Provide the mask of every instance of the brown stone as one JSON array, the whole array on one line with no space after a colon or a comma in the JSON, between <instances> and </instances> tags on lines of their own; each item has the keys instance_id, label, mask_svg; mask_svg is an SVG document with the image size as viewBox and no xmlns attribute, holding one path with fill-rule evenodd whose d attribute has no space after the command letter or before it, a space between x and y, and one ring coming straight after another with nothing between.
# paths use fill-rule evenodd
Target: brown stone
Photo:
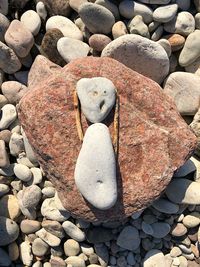
<instances>
[{"instance_id":1,"label":"brown stone","mask_svg":"<svg viewBox=\"0 0 200 267\"><path fill-rule=\"evenodd\" d=\"M164 37L169 41L170 45L171 43L172 52L178 51L179 50L183 47L185 42L185 38L182 35L178 34L171 34Z\"/></svg>"},{"instance_id":2,"label":"brown stone","mask_svg":"<svg viewBox=\"0 0 200 267\"><path fill-rule=\"evenodd\" d=\"M42 0L46 8L49 15L51 16L56 15L69 16L71 12L71 8L69 4L69 0ZM39 2L41 0L36 0L36 2Z\"/></svg>"},{"instance_id":3,"label":"brown stone","mask_svg":"<svg viewBox=\"0 0 200 267\"><path fill-rule=\"evenodd\" d=\"M62 66L66 65L66 63L62 57L60 55L57 49L57 43L60 38L64 37L64 36L60 30L56 29L51 29L47 31L43 38L41 45L41 53L54 63L59 65Z\"/></svg>"},{"instance_id":4,"label":"brown stone","mask_svg":"<svg viewBox=\"0 0 200 267\"><path fill-rule=\"evenodd\" d=\"M90 47L91 47L95 50L99 52L103 52L102 51L112 40L107 36L103 34L93 34L89 39L89 43Z\"/></svg>"},{"instance_id":5,"label":"brown stone","mask_svg":"<svg viewBox=\"0 0 200 267\"><path fill-rule=\"evenodd\" d=\"M42 81L26 94L19 104L19 117L29 140L35 151L43 170L56 188L64 207L75 216L85 220L96 221L121 220L135 212L146 207L162 193L170 181L174 171L184 163L196 146L196 137L180 116L172 99L165 95L158 84L126 67L122 64L110 58L98 58L88 57L75 60L64 67L61 71L50 78ZM77 158L81 148L81 143L78 136L75 119L74 92L77 81L84 77L97 77L99 76L106 77L114 83L120 97L119 126L119 146L117 175L118 187L118 199L114 207L106 211L98 210L85 201L76 187L74 180L74 171ZM113 110L104 122L109 128L113 137ZM87 121L82 117L84 133L88 125Z\"/></svg>"}]
</instances>

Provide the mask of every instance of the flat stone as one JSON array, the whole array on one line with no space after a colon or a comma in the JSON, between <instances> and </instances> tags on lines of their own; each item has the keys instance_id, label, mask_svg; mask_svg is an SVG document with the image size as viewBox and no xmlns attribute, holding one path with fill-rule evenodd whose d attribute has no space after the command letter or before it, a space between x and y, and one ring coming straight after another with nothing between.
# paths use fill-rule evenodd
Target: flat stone
<instances>
[{"instance_id":1,"label":"flat stone","mask_svg":"<svg viewBox=\"0 0 200 267\"><path fill-rule=\"evenodd\" d=\"M15 174L17 178L25 182L29 181L32 177L32 174L29 168L26 166L22 164L15 164L14 169L14 174Z\"/></svg>"},{"instance_id":2,"label":"flat stone","mask_svg":"<svg viewBox=\"0 0 200 267\"><path fill-rule=\"evenodd\" d=\"M10 104L17 104L19 101L28 90L28 88L24 85L23 84L16 81L7 81L2 84L1 89L3 94L8 100Z\"/></svg>"},{"instance_id":3,"label":"flat stone","mask_svg":"<svg viewBox=\"0 0 200 267\"><path fill-rule=\"evenodd\" d=\"M198 110L199 106L200 94L199 86L200 82L200 78L196 75L192 73L180 72L173 72L175 73L170 74L166 80L164 86L164 93L165 93L171 97L172 97L181 115L195 115Z\"/></svg>"},{"instance_id":4,"label":"flat stone","mask_svg":"<svg viewBox=\"0 0 200 267\"><path fill-rule=\"evenodd\" d=\"M123 228L123 229L120 233L117 239L117 245L123 248L131 251L135 250L139 247L140 243L140 238L138 230L134 227L130 226L127 226Z\"/></svg>"},{"instance_id":5,"label":"flat stone","mask_svg":"<svg viewBox=\"0 0 200 267\"><path fill-rule=\"evenodd\" d=\"M137 34L144 37L149 38L150 38L149 30L147 25L144 23L143 18L141 15L136 15L133 19L129 21L128 26L129 32L132 34Z\"/></svg>"},{"instance_id":6,"label":"flat stone","mask_svg":"<svg viewBox=\"0 0 200 267\"><path fill-rule=\"evenodd\" d=\"M4 195L0 200L0 208L1 206L0 212L0 216L1 216L15 220L20 216L21 212L16 196L12 195Z\"/></svg>"},{"instance_id":7,"label":"flat stone","mask_svg":"<svg viewBox=\"0 0 200 267\"><path fill-rule=\"evenodd\" d=\"M1 216L0 217L0 234L1 232L0 246L5 246L11 243L17 239L19 234L19 228L17 224L12 220L8 218Z\"/></svg>"},{"instance_id":8,"label":"flat stone","mask_svg":"<svg viewBox=\"0 0 200 267\"><path fill-rule=\"evenodd\" d=\"M185 235L187 233L187 229L182 223L178 223L174 225L173 225L171 229L171 235L176 237L180 237Z\"/></svg>"},{"instance_id":9,"label":"flat stone","mask_svg":"<svg viewBox=\"0 0 200 267\"><path fill-rule=\"evenodd\" d=\"M115 156L110 135L109 130L105 124L95 123L88 128L85 134L83 142L82 147L78 156L74 175L76 184L78 189L85 199L97 209L105 210L110 208L115 205L117 198L116 168ZM104 90L107 90L106 87L103 87ZM82 88L78 88L78 90Z\"/></svg>"},{"instance_id":10,"label":"flat stone","mask_svg":"<svg viewBox=\"0 0 200 267\"><path fill-rule=\"evenodd\" d=\"M186 215L183 219L183 224L188 228L192 228L198 226L200 223L200 214L197 212L193 212L190 214Z\"/></svg>"},{"instance_id":11,"label":"flat stone","mask_svg":"<svg viewBox=\"0 0 200 267\"><path fill-rule=\"evenodd\" d=\"M17 117L17 114L15 106L11 104L7 104L3 106L1 110L0 128L0 130L2 130L7 128L12 124L10 123L14 122Z\"/></svg>"},{"instance_id":12,"label":"flat stone","mask_svg":"<svg viewBox=\"0 0 200 267\"><path fill-rule=\"evenodd\" d=\"M177 179L173 179L171 183L169 185L166 190L166 194L169 199L170 200L175 203L182 204L180 203L184 204L199 205L200 203L200 196L198 192L199 192L200 188L200 183L191 181L183 178L179 178Z\"/></svg>"},{"instance_id":13,"label":"flat stone","mask_svg":"<svg viewBox=\"0 0 200 267\"><path fill-rule=\"evenodd\" d=\"M137 211L143 209L159 196L169 183L174 171L184 163L196 146L196 138L187 125L181 118L172 100L164 94L158 84L131 70L115 60L108 58L97 58L89 57L71 62L58 74L52 77L28 92L19 104L19 116L24 130L40 162L45 174L53 183L62 202L62 206L74 216L84 220L97 221L122 220ZM83 78L100 77L105 77L113 82L117 89L120 100L120 122L118 163L120 167L120 174L117 168L118 194L118 201L112 209L105 211L101 211L89 206L79 192L75 184L74 177L75 164L81 148L81 144L77 132L73 102L74 92L77 81ZM50 206L54 206L53 210L59 211L53 199L46 199L42 205L42 212L43 216L52 214ZM111 112L105 122L113 136L113 113ZM89 125L83 115L82 122L84 133ZM131 154L131 160L126 156ZM67 220L63 216L61 221Z\"/></svg>"},{"instance_id":14,"label":"flat stone","mask_svg":"<svg viewBox=\"0 0 200 267\"><path fill-rule=\"evenodd\" d=\"M74 239L75 240L79 242L81 242L85 240L85 233L76 226L76 225L69 221L65 221L62 225L63 228L67 235Z\"/></svg>"},{"instance_id":15,"label":"flat stone","mask_svg":"<svg viewBox=\"0 0 200 267\"><path fill-rule=\"evenodd\" d=\"M196 171L196 167L192 160L190 158L189 160L185 162L185 164L178 169L174 174L173 177L184 177L189 174L192 173L194 173Z\"/></svg>"},{"instance_id":16,"label":"flat stone","mask_svg":"<svg viewBox=\"0 0 200 267\"><path fill-rule=\"evenodd\" d=\"M190 34L186 40L186 41L182 50L179 57L179 64L184 67L189 65L193 63L195 60L199 58L200 54L200 30L195 30L194 32Z\"/></svg>"},{"instance_id":17,"label":"flat stone","mask_svg":"<svg viewBox=\"0 0 200 267\"><path fill-rule=\"evenodd\" d=\"M48 219L57 221L62 222L66 220L70 217L70 214L66 211L60 211L57 206L55 202L55 198L51 198L44 200L41 207L41 211L42 215Z\"/></svg>"},{"instance_id":18,"label":"flat stone","mask_svg":"<svg viewBox=\"0 0 200 267\"><path fill-rule=\"evenodd\" d=\"M153 17L154 21L157 21L162 23L166 23L170 21L174 18L176 14L178 9L178 5L176 4L172 4L170 5L163 6L156 8L158 9L155 9L153 13Z\"/></svg>"},{"instance_id":19,"label":"flat stone","mask_svg":"<svg viewBox=\"0 0 200 267\"><path fill-rule=\"evenodd\" d=\"M1 248L0 249L0 265L6 267L6 266L10 266L11 264L11 260L9 256L5 250Z\"/></svg>"},{"instance_id":20,"label":"flat stone","mask_svg":"<svg viewBox=\"0 0 200 267\"><path fill-rule=\"evenodd\" d=\"M163 199L161 198L157 200L152 203L152 206L157 210L163 213L170 214L176 214L178 212L179 208L179 206L171 202L166 199Z\"/></svg>"},{"instance_id":21,"label":"flat stone","mask_svg":"<svg viewBox=\"0 0 200 267\"><path fill-rule=\"evenodd\" d=\"M21 64L18 58L13 50L2 42L0 42L0 67L5 73L12 74L19 70L21 68Z\"/></svg>"},{"instance_id":22,"label":"flat stone","mask_svg":"<svg viewBox=\"0 0 200 267\"><path fill-rule=\"evenodd\" d=\"M180 34L184 36L187 36L195 30L195 22L194 18L191 13L190 13L186 11L181 11L183 12L179 12L177 16L176 16L169 22L164 24L164 28L166 32L172 33L176 33Z\"/></svg>"},{"instance_id":23,"label":"flat stone","mask_svg":"<svg viewBox=\"0 0 200 267\"><path fill-rule=\"evenodd\" d=\"M137 15L141 15L142 16L145 23L149 24L153 19L153 12L151 8L146 5L134 1L124 0L120 2L119 7L119 11L121 15L122 16L128 19L132 19L133 17Z\"/></svg>"},{"instance_id":24,"label":"flat stone","mask_svg":"<svg viewBox=\"0 0 200 267\"><path fill-rule=\"evenodd\" d=\"M35 36L38 34L41 26L41 20L39 15L33 10L27 10L27 11L23 13L20 19L20 20L27 29Z\"/></svg>"},{"instance_id":25,"label":"flat stone","mask_svg":"<svg viewBox=\"0 0 200 267\"><path fill-rule=\"evenodd\" d=\"M37 231L41 228L41 223L39 221L33 220L29 220L25 219L27 220L22 220L20 224L20 228L22 232L22 233L27 234L35 233Z\"/></svg>"},{"instance_id":26,"label":"flat stone","mask_svg":"<svg viewBox=\"0 0 200 267\"><path fill-rule=\"evenodd\" d=\"M34 39L31 33L23 24L23 23L17 20L13 20L9 26L8 30L6 32L5 36L5 40L8 46L13 49L17 56L22 57L22 58L28 55L34 43Z\"/></svg>"},{"instance_id":27,"label":"flat stone","mask_svg":"<svg viewBox=\"0 0 200 267\"><path fill-rule=\"evenodd\" d=\"M49 246L54 247L59 246L61 242L61 239L60 239L56 236L48 232L43 228L41 229L40 230L36 232L36 235L48 244Z\"/></svg>"},{"instance_id":28,"label":"flat stone","mask_svg":"<svg viewBox=\"0 0 200 267\"><path fill-rule=\"evenodd\" d=\"M65 37L73 38L76 39L81 40L83 39L83 35L82 33L76 25L69 19L65 17L57 15L58 16L53 16L48 19L46 23L46 31L47 31L54 28L58 29L62 32Z\"/></svg>"},{"instance_id":29,"label":"flat stone","mask_svg":"<svg viewBox=\"0 0 200 267\"><path fill-rule=\"evenodd\" d=\"M117 60L125 65L130 68L146 76L159 83L161 83L167 75L169 71L169 60L167 55L165 51L161 45L141 36L134 34L130 34L119 37L107 45L102 52L102 57L110 57Z\"/></svg>"},{"instance_id":30,"label":"flat stone","mask_svg":"<svg viewBox=\"0 0 200 267\"><path fill-rule=\"evenodd\" d=\"M85 57L88 55L90 48L86 43L82 42L82 41L67 37L62 37L64 38L60 38L57 43L57 49L61 57L68 63L73 60L78 58Z\"/></svg>"},{"instance_id":31,"label":"flat stone","mask_svg":"<svg viewBox=\"0 0 200 267\"><path fill-rule=\"evenodd\" d=\"M1 28L0 35L0 41L3 42L4 42L4 37L7 30L10 24L10 22L5 15L2 14L2 11L0 14L0 30Z\"/></svg>"},{"instance_id":32,"label":"flat stone","mask_svg":"<svg viewBox=\"0 0 200 267\"><path fill-rule=\"evenodd\" d=\"M90 47L91 47L96 51L101 52L106 46L107 45L112 41L109 37L103 34L94 34L89 38L89 42L88 40ZM113 28L112 29L113 31Z\"/></svg>"},{"instance_id":33,"label":"flat stone","mask_svg":"<svg viewBox=\"0 0 200 267\"><path fill-rule=\"evenodd\" d=\"M1 168L8 167L10 164L10 162L8 154L6 148L5 141L1 140L0 141L0 166Z\"/></svg>"},{"instance_id":34,"label":"flat stone","mask_svg":"<svg viewBox=\"0 0 200 267\"><path fill-rule=\"evenodd\" d=\"M28 87L30 88L36 86L39 82L40 84L41 79L49 78L50 76L60 70L61 70L61 67L58 65L52 62L45 57L41 55L38 55L35 59L33 63L29 72L28 79Z\"/></svg>"},{"instance_id":35,"label":"flat stone","mask_svg":"<svg viewBox=\"0 0 200 267\"><path fill-rule=\"evenodd\" d=\"M95 3L89 3L89 2L81 5L78 11L80 17L90 32L95 33L101 33L108 34L110 33L115 22L115 18L113 14L108 9L103 6L99 5Z\"/></svg>"},{"instance_id":36,"label":"flat stone","mask_svg":"<svg viewBox=\"0 0 200 267\"><path fill-rule=\"evenodd\" d=\"M113 107L115 103L116 97L116 89L112 81L102 77L96 77L94 78L86 78L80 79L77 83L76 88L77 92L81 105L81 109L84 114L89 121L94 123L103 121L108 115Z\"/></svg>"},{"instance_id":37,"label":"flat stone","mask_svg":"<svg viewBox=\"0 0 200 267\"><path fill-rule=\"evenodd\" d=\"M49 29L45 34L42 40L42 42L40 48L41 54L42 54L48 58L50 60L56 64L63 66L66 64L57 49L57 44L59 40L60 39L64 36L62 32L58 29L54 28L53 29Z\"/></svg>"},{"instance_id":38,"label":"flat stone","mask_svg":"<svg viewBox=\"0 0 200 267\"><path fill-rule=\"evenodd\" d=\"M49 245L41 239L40 238L36 238L33 242L32 247L32 251L34 255L40 257L44 256L47 252L49 248Z\"/></svg>"},{"instance_id":39,"label":"flat stone","mask_svg":"<svg viewBox=\"0 0 200 267\"><path fill-rule=\"evenodd\" d=\"M79 254L80 250L80 246L78 242L72 239L68 239L64 244L64 251L66 256L75 256Z\"/></svg>"},{"instance_id":40,"label":"flat stone","mask_svg":"<svg viewBox=\"0 0 200 267\"><path fill-rule=\"evenodd\" d=\"M162 222L156 222L152 224L151 225L151 226L153 230L153 237L158 238L163 238L168 235L171 229L170 225L168 223Z\"/></svg>"}]
</instances>

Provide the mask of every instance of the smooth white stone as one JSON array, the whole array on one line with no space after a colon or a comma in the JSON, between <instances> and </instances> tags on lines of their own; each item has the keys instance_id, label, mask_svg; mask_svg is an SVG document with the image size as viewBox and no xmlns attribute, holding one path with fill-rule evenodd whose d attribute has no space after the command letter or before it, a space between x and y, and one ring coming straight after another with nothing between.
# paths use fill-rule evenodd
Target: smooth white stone
<instances>
[{"instance_id":1,"label":"smooth white stone","mask_svg":"<svg viewBox=\"0 0 200 267\"><path fill-rule=\"evenodd\" d=\"M29 29L34 36L38 34L41 26L41 20L39 15L33 10L29 10L22 14L20 21L21 19L21 21L27 29Z\"/></svg>"},{"instance_id":2,"label":"smooth white stone","mask_svg":"<svg viewBox=\"0 0 200 267\"><path fill-rule=\"evenodd\" d=\"M90 48L86 43L82 42L82 41L67 37L63 37L59 39L57 43L57 49L61 56L67 63L73 60L78 58L85 57L88 55Z\"/></svg>"},{"instance_id":3,"label":"smooth white stone","mask_svg":"<svg viewBox=\"0 0 200 267\"><path fill-rule=\"evenodd\" d=\"M153 16L154 20L159 22L164 23L168 22L173 19L176 14L178 9L178 5L176 4L172 4L170 5L158 7L153 13Z\"/></svg>"},{"instance_id":4,"label":"smooth white stone","mask_svg":"<svg viewBox=\"0 0 200 267\"><path fill-rule=\"evenodd\" d=\"M14 167L14 173L18 179L19 179L26 182L30 180L32 177L32 173L28 167L22 164L18 164L16 163Z\"/></svg>"},{"instance_id":5,"label":"smooth white stone","mask_svg":"<svg viewBox=\"0 0 200 267\"><path fill-rule=\"evenodd\" d=\"M66 37L74 38L75 39L81 40L83 39L83 35L82 33L74 23L69 19L63 16L56 15L49 18L46 23L46 31L50 29L55 28L59 29L63 34Z\"/></svg>"},{"instance_id":6,"label":"smooth white stone","mask_svg":"<svg viewBox=\"0 0 200 267\"><path fill-rule=\"evenodd\" d=\"M41 0L40 2L38 2L36 6L36 10L39 16L44 20L45 20L47 16L47 12L44 4Z\"/></svg>"},{"instance_id":7,"label":"smooth white stone","mask_svg":"<svg viewBox=\"0 0 200 267\"><path fill-rule=\"evenodd\" d=\"M84 114L88 120L94 123L103 121L110 112L115 102L116 96L116 92L114 84L109 79L102 77L95 77L93 78L83 78L78 81L77 84L76 88L77 92L81 105L81 109Z\"/></svg>"},{"instance_id":8,"label":"smooth white stone","mask_svg":"<svg viewBox=\"0 0 200 267\"><path fill-rule=\"evenodd\" d=\"M15 106L11 104L6 104L6 106L5 104L1 110L2 114L0 121L0 130L6 129L17 117L17 114Z\"/></svg>"},{"instance_id":9,"label":"smooth white stone","mask_svg":"<svg viewBox=\"0 0 200 267\"><path fill-rule=\"evenodd\" d=\"M109 131L106 125L99 123L89 126L85 134L82 147L78 157L75 169L75 182L80 192L86 199L90 203L94 206L99 209L105 210L110 208L116 203L117 197L116 169L115 156Z\"/></svg>"}]
</instances>

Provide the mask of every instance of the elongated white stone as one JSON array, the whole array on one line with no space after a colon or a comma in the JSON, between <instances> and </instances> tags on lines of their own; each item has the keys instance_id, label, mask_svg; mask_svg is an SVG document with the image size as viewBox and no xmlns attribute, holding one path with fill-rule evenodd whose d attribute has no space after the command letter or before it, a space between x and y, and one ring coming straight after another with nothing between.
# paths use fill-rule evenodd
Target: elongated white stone
<instances>
[{"instance_id":1,"label":"elongated white stone","mask_svg":"<svg viewBox=\"0 0 200 267\"><path fill-rule=\"evenodd\" d=\"M88 120L94 123L103 121L110 112L112 108L114 105L116 97L116 92L114 84L109 79L102 77L95 77L93 78L83 78L78 81L76 86L77 92L81 105L81 109L84 114Z\"/></svg>"},{"instance_id":2,"label":"elongated white stone","mask_svg":"<svg viewBox=\"0 0 200 267\"><path fill-rule=\"evenodd\" d=\"M105 210L111 208L115 203L117 199L116 167L115 157L109 130L105 124L99 123L95 123L88 128L85 134L82 147L78 157L75 169L75 182L78 189L85 199L95 207L99 209Z\"/></svg>"}]
</instances>

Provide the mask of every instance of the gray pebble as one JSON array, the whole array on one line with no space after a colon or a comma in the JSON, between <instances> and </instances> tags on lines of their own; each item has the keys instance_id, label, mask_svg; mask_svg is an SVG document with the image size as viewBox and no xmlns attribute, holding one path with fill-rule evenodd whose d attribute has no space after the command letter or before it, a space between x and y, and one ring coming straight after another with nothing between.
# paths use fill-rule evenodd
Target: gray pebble
<instances>
[{"instance_id":1,"label":"gray pebble","mask_svg":"<svg viewBox=\"0 0 200 267\"><path fill-rule=\"evenodd\" d=\"M71 237L73 239L79 242L81 242L85 240L85 233L81 230L74 224L70 221L65 221L62 225L63 228L67 235Z\"/></svg>"},{"instance_id":2,"label":"gray pebble","mask_svg":"<svg viewBox=\"0 0 200 267\"><path fill-rule=\"evenodd\" d=\"M176 0L176 2L179 8L180 9L184 11L186 11L190 8L191 2L191 0Z\"/></svg>"},{"instance_id":3,"label":"gray pebble","mask_svg":"<svg viewBox=\"0 0 200 267\"><path fill-rule=\"evenodd\" d=\"M133 34L138 34L144 37L149 38L150 38L150 36L149 32L148 27L143 21L143 19L141 15L136 15L128 24L128 28L130 33Z\"/></svg>"},{"instance_id":4,"label":"gray pebble","mask_svg":"<svg viewBox=\"0 0 200 267\"><path fill-rule=\"evenodd\" d=\"M189 174L192 173L194 173L196 171L196 167L194 163L191 159L190 159L186 161L180 168L175 171L173 177L184 177Z\"/></svg>"},{"instance_id":5,"label":"gray pebble","mask_svg":"<svg viewBox=\"0 0 200 267\"><path fill-rule=\"evenodd\" d=\"M17 117L17 114L15 106L11 104L7 104L3 106L1 110L2 113L0 121L0 130L2 130L7 128L12 124L10 123L14 122Z\"/></svg>"},{"instance_id":6,"label":"gray pebble","mask_svg":"<svg viewBox=\"0 0 200 267\"><path fill-rule=\"evenodd\" d=\"M170 214L175 214L177 213L179 209L179 205L173 203L166 199L163 199L161 198L157 200L152 203L152 206L159 211L163 213Z\"/></svg>"},{"instance_id":7,"label":"gray pebble","mask_svg":"<svg viewBox=\"0 0 200 267\"><path fill-rule=\"evenodd\" d=\"M118 21L120 17L118 8L114 3L109 0L96 0L95 3L96 4L100 5L108 9L114 16L116 20L117 21Z\"/></svg>"},{"instance_id":8,"label":"gray pebble","mask_svg":"<svg viewBox=\"0 0 200 267\"><path fill-rule=\"evenodd\" d=\"M17 164L17 162L14 166L14 173L18 179L19 179L25 182L29 181L32 177L32 174L29 168L26 166L22 164Z\"/></svg>"},{"instance_id":9,"label":"gray pebble","mask_svg":"<svg viewBox=\"0 0 200 267\"><path fill-rule=\"evenodd\" d=\"M172 48L171 50L171 45L168 40L164 39L160 39L158 42L165 50L169 58L171 56Z\"/></svg>"},{"instance_id":10,"label":"gray pebble","mask_svg":"<svg viewBox=\"0 0 200 267\"><path fill-rule=\"evenodd\" d=\"M47 252L49 248L48 244L41 239L40 238L36 238L33 242L32 247L32 251L34 255L40 257L44 256Z\"/></svg>"},{"instance_id":11,"label":"gray pebble","mask_svg":"<svg viewBox=\"0 0 200 267\"><path fill-rule=\"evenodd\" d=\"M22 135L19 134L14 132L11 136L9 144L10 154L14 156L16 156L23 152L24 150L24 144Z\"/></svg>"},{"instance_id":12,"label":"gray pebble","mask_svg":"<svg viewBox=\"0 0 200 267\"><path fill-rule=\"evenodd\" d=\"M120 233L117 239L117 245L118 245L123 248L132 251L136 250L139 247L140 243L140 238L138 230L134 227L130 226L125 226L121 232Z\"/></svg>"},{"instance_id":13,"label":"gray pebble","mask_svg":"<svg viewBox=\"0 0 200 267\"><path fill-rule=\"evenodd\" d=\"M1 168L5 168L9 166L10 164L10 162L8 154L6 148L5 141L1 140L0 141L0 166Z\"/></svg>"},{"instance_id":14,"label":"gray pebble","mask_svg":"<svg viewBox=\"0 0 200 267\"><path fill-rule=\"evenodd\" d=\"M8 104L8 100L7 99L4 95L0 94L0 107L1 109L4 105Z\"/></svg>"},{"instance_id":15,"label":"gray pebble","mask_svg":"<svg viewBox=\"0 0 200 267\"><path fill-rule=\"evenodd\" d=\"M161 23L165 23L170 21L174 18L176 14L178 9L178 5L176 4L172 4L170 5L162 6L157 8L157 9L154 10L153 14L153 18L154 20L159 22Z\"/></svg>"},{"instance_id":16,"label":"gray pebble","mask_svg":"<svg viewBox=\"0 0 200 267\"><path fill-rule=\"evenodd\" d=\"M1 0L0 10L0 14L1 12L2 14L7 15L8 13L8 0Z\"/></svg>"},{"instance_id":17,"label":"gray pebble","mask_svg":"<svg viewBox=\"0 0 200 267\"><path fill-rule=\"evenodd\" d=\"M41 169L36 167L33 167L30 169L32 173L32 179L33 177L32 184L40 184L42 181L43 177Z\"/></svg>"},{"instance_id":18,"label":"gray pebble","mask_svg":"<svg viewBox=\"0 0 200 267\"><path fill-rule=\"evenodd\" d=\"M196 29L200 29L200 13L197 13L195 16L195 27Z\"/></svg>"},{"instance_id":19,"label":"gray pebble","mask_svg":"<svg viewBox=\"0 0 200 267\"><path fill-rule=\"evenodd\" d=\"M102 33L106 34L110 33L115 22L115 19L112 13L106 8L100 5L92 3L85 3L81 5L78 12L79 12L80 17L88 29L93 33Z\"/></svg>"},{"instance_id":20,"label":"gray pebble","mask_svg":"<svg viewBox=\"0 0 200 267\"><path fill-rule=\"evenodd\" d=\"M4 184L0 184L0 197L1 197L9 192L9 190L10 190L8 185Z\"/></svg>"},{"instance_id":21,"label":"gray pebble","mask_svg":"<svg viewBox=\"0 0 200 267\"><path fill-rule=\"evenodd\" d=\"M20 224L20 228L23 233L28 234L34 233L40 229L41 227L41 223L39 221L33 220L29 220L25 219L27 220L22 220Z\"/></svg>"},{"instance_id":22,"label":"gray pebble","mask_svg":"<svg viewBox=\"0 0 200 267\"><path fill-rule=\"evenodd\" d=\"M163 238L170 232L171 228L169 224L164 222L157 222L152 224L151 225L151 226L153 230L153 237L158 238Z\"/></svg>"},{"instance_id":23,"label":"gray pebble","mask_svg":"<svg viewBox=\"0 0 200 267\"><path fill-rule=\"evenodd\" d=\"M152 41L158 41L161 37L163 33L163 25L160 25L160 27L159 25L157 29L156 27L156 30L152 33L151 38Z\"/></svg>"},{"instance_id":24,"label":"gray pebble","mask_svg":"<svg viewBox=\"0 0 200 267\"><path fill-rule=\"evenodd\" d=\"M40 188L36 185L30 185L32 186L27 187L23 190L22 199L22 203L24 207L28 209L32 208L36 208L42 196L42 193Z\"/></svg>"},{"instance_id":25,"label":"gray pebble","mask_svg":"<svg viewBox=\"0 0 200 267\"><path fill-rule=\"evenodd\" d=\"M85 266L85 261L79 257L77 256L71 256L66 259L67 266L78 267L85 267L86 265Z\"/></svg>"},{"instance_id":26,"label":"gray pebble","mask_svg":"<svg viewBox=\"0 0 200 267\"><path fill-rule=\"evenodd\" d=\"M48 232L49 232L54 235L61 239L65 236L65 234L61 224L59 222L55 221L48 220L44 220L42 223L42 227Z\"/></svg>"},{"instance_id":27,"label":"gray pebble","mask_svg":"<svg viewBox=\"0 0 200 267\"><path fill-rule=\"evenodd\" d=\"M0 231L1 235L0 242L0 246L5 246L11 243L17 239L19 234L19 228L17 224L12 220L8 218L0 216Z\"/></svg>"},{"instance_id":28,"label":"gray pebble","mask_svg":"<svg viewBox=\"0 0 200 267\"><path fill-rule=\"evenodd\" d=\"M10 23L6 16L1 13L0 14L0 41L3 42L4 42L4 37L6 32L8 28Z\"/></svg>"},{"instance_id":29,"label":"gray pebble","mask_svg":"<svg viewBox=\"0 0 200 267\"><path fill-rule=\"evenodd\" d=\"M33 10L27 10L27 11L23 13L20 19L24 26L35 36L38 34L41 26L41 20L39 15Z\"/></svg>"},{"instance_id":30,"label":"gray pebble","mask_svg":"<svg viewBox=\"0 0 200 267\"><path fill-rule=\"evenodd\" d=\"M46 187L42 189L42 193L45 197L50 198L54 197L55 193L55 188L51 187Z\"/></svg>"},{"instance_id":31,"label":"gray pebble","mask_svg":"<svg viewBox=\"0 0 200 267\"><path fill-rule=\"evenodd\" d=\"M1 248L0 249L0 266L7 267L5 266L10 266L11 264L11 260L9 256L5 250Z\"/></svg>"},{"instance_id":32,"label":"gray pebble","mask_svg":"<svg viewBox=\"0 0 200 267\"><path fill-rule=\"evenodd\" d=\"M49 245L49 246L54 247L59 246L61 242L61 239L60 239L56 236L48 232L43 228L41 229L40 230L36 232L36 235Z\"/></svg>"}]
</instances>

